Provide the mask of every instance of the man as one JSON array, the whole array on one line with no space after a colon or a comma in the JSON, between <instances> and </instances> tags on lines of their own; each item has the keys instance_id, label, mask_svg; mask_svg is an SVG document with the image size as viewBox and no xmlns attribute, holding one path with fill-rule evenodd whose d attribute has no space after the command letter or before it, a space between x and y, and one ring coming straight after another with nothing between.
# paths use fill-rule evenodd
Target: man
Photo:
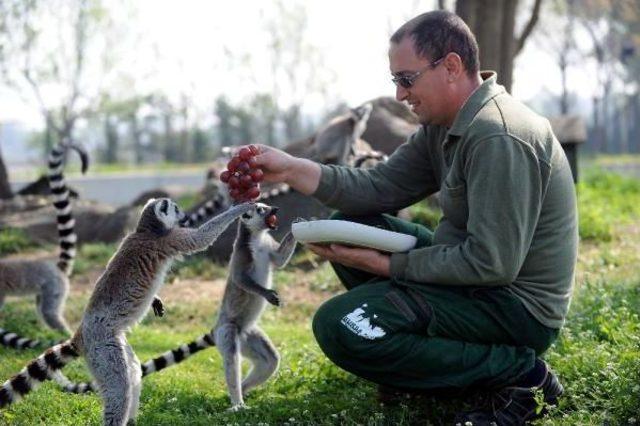
<instances>
[{"instance_id":1,"label":"man","mask_svg":"<svg viewBox=\"0 0 640 426\"><path fill-rule=\"evenodd\" d=\"M473 34L460 18L449 12L437 11L423 14L404 24L390 39L389 61L398 100L408 102L424 125L384 163L368 170L322 165L293 157L266 146L257 158L270 182L285 182L302 193L309 194L341 212L342 217L418 236L418 247L405 253L384 254L373 250L338 246L308 246L331 262L348 291L324 303L314 317L313 331L321 348L330 359L344 369L380 385L412 390L442 391L480 389L493 391L489 408L458 414L456 421L462 424L522 424L538 415L534 392L541 389L546 403L555 403L563 388L540 357L557 337L568 311L577 253L576 201L570 167L547 121L511 97L496 81L496 74L478 72L478 49ZM380 213L399 210L439 190L443 217L434 232Z\"/></svg>"}]
</instances>

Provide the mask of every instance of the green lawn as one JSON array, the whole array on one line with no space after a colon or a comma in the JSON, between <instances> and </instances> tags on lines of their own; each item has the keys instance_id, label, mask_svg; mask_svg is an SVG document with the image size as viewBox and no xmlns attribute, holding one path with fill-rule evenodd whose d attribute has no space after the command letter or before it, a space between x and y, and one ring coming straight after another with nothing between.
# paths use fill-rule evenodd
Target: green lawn
<instances>
[{"instance_id":1,"label":"green lawn","mask_svg":"<svg viewBox=\"0 0 640 426\"><path fill-rule=\"evenodd\" d=\"M215 349L205 350L180 365L151 376L144 381L138 425L281 425L286 424L353 425L440 424L446 422L465 401L434 399L406 402L397 407L383 407L376 402L375 387L338 369L323 356L313 339L310 327L312 314L319 303L340 290L327 264L309 269L309 260L301 255L296 258L307 268L292 267L277 273L276 278L285 305L282 309L268 308L261 323L281 353L282 363L278 374L246 400L251 409L237 413L229 413L220 357ZM640 183L629 180L609 182L599 195L598 184L604 181L601 175L595 175L581 187L581 213L588 217L601 219L592 225L581 223L582 240L575 295L566 327L546 357L565 385L566 393L558 408L536 424L561 425L636 424L640 418L640 267L640 217L621 199L630 197L629 205L640 206ZM140 359L144 360L199 335L211 326L219 303L223 269L192 260L172 274L163 294L168 314L163 318L148 317L130 333L130 340ZM0 414L0 424L30 425L34 424L61 425L99 424L101 407L97 396L63 394L49 383ZM9 299L0 315L1 326L32 336L59 337L55 332L40 330L31 300ZM34 350L20 352L0 348L0 379L8 378L39 352ZM86 246L79 254L91 260L81 265L77 280L96 273L96 267L110 252L109 246ZM74 292L67 305L68 319L76 324L91 286L84 284ZM74 379L87 378L84 366L79 360L64 370ZM218 278L212 283L193 281L197 276ZM187 289L194 285L196 297L188 298ZM590 232L589 226L599 227L597 232Z\"/></svg>"}]
</instances>

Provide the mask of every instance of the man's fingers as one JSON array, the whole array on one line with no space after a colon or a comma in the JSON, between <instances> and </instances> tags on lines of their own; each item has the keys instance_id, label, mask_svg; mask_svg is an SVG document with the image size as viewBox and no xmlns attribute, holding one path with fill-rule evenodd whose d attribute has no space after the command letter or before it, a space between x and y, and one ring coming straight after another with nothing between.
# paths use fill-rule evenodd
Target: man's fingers
<instances>
[{"instance_id":1,"label":"man's fingers","mask_svg":"<svg viewBox=\"0 0 640 426\"><path fill-rule=\"evenodd\" d=\"M263 165L267 161L265 152L257 155L254 158L256 164L259 165Z\"/></svg>"},{"instance_id":2,"label":"man's fingers","mask_svg":"<svg viewBox=\"0 0 640 426\"><path fill-rule=\"evenodd\" d=\"M316 254L326 258L332 258L329 260L332 260L335 255L331 249L327 246L316 244L306 244L305 246L310 249L310 250Z\"/></svg>"}]
</instances>

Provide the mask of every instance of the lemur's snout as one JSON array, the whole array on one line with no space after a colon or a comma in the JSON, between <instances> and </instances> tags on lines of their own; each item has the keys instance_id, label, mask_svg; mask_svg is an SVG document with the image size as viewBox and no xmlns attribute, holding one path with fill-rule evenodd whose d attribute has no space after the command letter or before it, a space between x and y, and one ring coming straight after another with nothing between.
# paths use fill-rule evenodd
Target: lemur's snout
<instances>
[{"instance_id":1,"label":"lemur's snout","mask_svg":"<svg viewBox=\"0 0 640 426\"><path fill-rule=\"evenodd\" d=\"M265 218L265 223L269 228L273 230L277 229L278 221L276 214L278 210L278 207L272 207L269 213Z\"/></svg>"}]
</instances>

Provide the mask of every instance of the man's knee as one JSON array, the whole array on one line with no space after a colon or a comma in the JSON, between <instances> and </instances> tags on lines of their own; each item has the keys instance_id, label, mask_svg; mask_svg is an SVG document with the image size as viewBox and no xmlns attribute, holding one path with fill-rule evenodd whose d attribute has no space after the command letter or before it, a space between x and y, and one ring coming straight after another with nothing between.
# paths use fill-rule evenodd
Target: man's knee
<instances>
[{"instance_id":1,"label":"man's knee","mask_svg":"<svg viewBox=\"0 0 640 426\"><path fill-rule=\"evenodd\" d=\"M312 329L317 342L320 347L327 356L332 359L339 349L336 333L336 329L339 325L339 321L334 306L336 303L334 298L322 304L315 314L312 321Z\"/></svg>"},{"instance_id":2,"label":"man's knee","mask_svg":"<svg viewBox=\"0 0 640 426\"><path fill-rule=\"evenodd\" d=\"M380 327L369 323L368 319L363 317L363 310L360 304L347 297L347 293L327 301L320 307L313 318L312 327L316 339L320 347L327 356L338 365L342 365L342 361L347 359L366 358L374 357L382 351L386 345L383 341L390 337L391 330L384 330Z\"/></svg>"}]
</instances>

